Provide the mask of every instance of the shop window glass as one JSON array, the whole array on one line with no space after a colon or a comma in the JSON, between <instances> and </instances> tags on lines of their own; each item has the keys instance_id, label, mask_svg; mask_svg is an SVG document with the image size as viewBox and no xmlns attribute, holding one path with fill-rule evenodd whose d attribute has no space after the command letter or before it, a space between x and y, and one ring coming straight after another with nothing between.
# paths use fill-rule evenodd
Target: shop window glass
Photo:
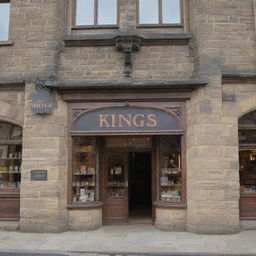
<instances>
[{"instance_id":1,"label":"shop window glass","mask_svg":"<svg viewBox=\"0 0 256 256\"><path fill-rule=\"evenodd\" d=\"M76 25L113 25L117 24L117 0L76 0Z\"/></svg>"},{"instance_id":2,"label":"shop window glass","mask_svg":"<svg viewBox=\"0 0 256 256\"><path fill-rule=\"evenodd\" d=\"M177 24L181 23L180 6L180 0L139 0L139 23L142 24Z\"/></svg>"},{"instance_id":3,"label":"shop window glass","mask_svg":"<svg viewBox=\"0 0 256 256\"><path fill-rule=\"evenodd\" d=\"M72 182L73 189L72 191L73 203L84 203L93 202L98 200L97 183L97 142L96 137L73 137L73 157L72 162L73 160L72 177L73 177Z\"/></svg>"},{"instance_id":4,"label":"shop window glass","mask_svg":"<svg viewBox=\"0 0 256 256\"><path fill-rule=\"evenodd\" d=\"M239 144L240 148L239 152L240 170L240 182L241 190L242 194L256 194L256 111L254 111L242 117L239 121Z\"/></svg>"},{"instance_id":5,"label":"shop window glass","mask_svg":"<svg viewBox=\"0 0 256 256\"><path fill-rule=\"evenodd\" d=\"M18 190L20 187L21 176L22 150L22 128L11 124L5 123L0 123L0 191L9 192L7 191ZM15 136L13 136L14 134L15 132Z\"/></svg>"},{"instance_id":6,"label":"shop window glass","mask_svg":"<svg viewBox=\"0 0 256 256\"><path fill-rule=\"evenodd\" d=\"M10 10L10 2L0 2L0 41L7 41L9 36L9 28Z\"/></svg>"},{"instance_id":7,"label":"shop window glass","mask_svg":"<svg viewBox=\"0 0 256 256\"><path fill-rule=\"evenodd\" d=\"M181 136L160 136L160 143L159 141L160 148L159 157L160 173L159 175L160 179L159 184L160 182L160 200L166 202L175 203L183 201L183 184L182 180L183 176L182 172L181 149Z\"/></svg>"}]
</instances>

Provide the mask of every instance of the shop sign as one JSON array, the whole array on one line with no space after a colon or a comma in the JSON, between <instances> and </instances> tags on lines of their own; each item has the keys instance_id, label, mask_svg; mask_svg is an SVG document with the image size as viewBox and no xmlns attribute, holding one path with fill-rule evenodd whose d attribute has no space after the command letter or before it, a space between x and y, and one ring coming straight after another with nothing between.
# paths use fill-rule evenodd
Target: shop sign
<instances>
[{"instance_id":1,"label":"shop sign","mask_svg":"<svg viewBox=\"0 0 256 256\"><path fill-rule=\"evenodd\" d=\"M53 106L53 96L50 90L46 88L41 88L43 89L39 89L34 93L32 95L32 112L38 114L49 114L52 112Z\"/></svg>"},{"instance_id":2,"label":"shop sign","mask_svg":"<svg viewBox=\"0 0 256 256\"><path fill-rule=\"evenodd\" d=\"M47 180L47 170L31 170L31 180L33 180L38 181Z\"/></svg>"},{"instance_id":3,"label":"shop sign","mask_svg":"<svg viewBox=\"0 0 256 256\"><path fill-rule=\"evenodd\" d=\"M143 108L128 107L126 108L116 108L102 109L88 112L79 117L75 122L73 126L73 131L141 131L174 131L181 130L180 124L174 116L168 112L155 109Z\"/></svg>"}]
</instances>

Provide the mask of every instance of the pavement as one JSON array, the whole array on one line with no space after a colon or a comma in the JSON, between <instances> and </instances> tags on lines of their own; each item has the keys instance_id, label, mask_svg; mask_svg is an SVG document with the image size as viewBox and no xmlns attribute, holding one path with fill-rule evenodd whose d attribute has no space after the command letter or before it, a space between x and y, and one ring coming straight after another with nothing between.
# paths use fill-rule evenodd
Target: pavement
<instances>
[{"instance_id":1,"label":"pavement","mask_svg":"<svg viewBox=\"0 0 256 256\"><path fill-rule=\"evenodd\" d=\"M16 231L9 232L7 231L0 231L0 256L99 256L105 256L109 255L114 256L146 255L175 256L191 255L198 256L211 256L252 255L256 256L256 230L244 231L238 234L226 235L201 235L185 232L168 232L157 230L154 226L146 225L130 225L126 226L106 226L94 231L82 232L44 233L23 233Z\"/></svg>"}]
</instances>

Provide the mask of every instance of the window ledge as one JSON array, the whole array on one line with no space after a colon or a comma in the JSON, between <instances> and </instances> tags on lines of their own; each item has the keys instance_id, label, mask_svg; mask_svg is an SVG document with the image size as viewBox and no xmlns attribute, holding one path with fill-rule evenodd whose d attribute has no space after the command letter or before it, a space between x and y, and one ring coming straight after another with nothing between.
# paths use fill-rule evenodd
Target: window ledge
<instances>
[{"instance_id":1,"label":"window ledge","mask_svg":"<svg viewBox=\"0 0 256 256\"><path fill-rule=\"evenodd\" d=\"M67 205L67 209L91 209L100 208L104 205L103 204L102 202L89 202L87 203L80 203Z\"/></svg>"},{"instance_id":2,"label":"window ledge","mask_svg":"<svg viewBox=\"0 0 256 256\"><path fill-rule=\"evenodd\" d=\"M84 35L65 35L64 40L65 46L69 47L78 46L115 46L117 38L130 36L137 37L141 40L141 45L188 45L192 38L192 34L188 33L142 33L134 34L114 33L106 34Z\"/></svg>"},{"instance_id":3,"label":"window ledge","mask_svg":"<svg viewBox=\"0 0 256 256\"><path fill-rule=\"evenodd\" d=\"M75 25L77 26L73 26L72 29L73 30L77 30L92 29L119 29L119 26L117 25Z\"/></svg>"},{"instance_id":4,"label":"window ledge","mask_svg":"<svg viewBox=\"0 0 256 256\"><path fill-rule=\"evenodd\" d=\"M0 46L10 46L14 44L14 42L12 41L0 41Z\"/></svg>"},{"instance_id":5,"label":"window ledge","mask_svg":"<svg viewBox=\"0 0 256 256\"><path fill-rule=\"evenodd\" d=\"M157 201L152 204L157 208L165 208L169 209L167 208L180 209L186 209L187 207L188 206L184 203L182 202L178 203L180 202L175 203L177 202L169 202Z\"/></svg>"},{"instance_id":6,"label":"window ledge","mask_svg":"<svg viewBox=\"0 0 256 256\"><path fill-rule=\"evenodd\" d=\"M177 23L173 24L139 24L135 27L140 28L182 28L183 26L184 25L180 23Z\"/></svg>"}]
</instances>

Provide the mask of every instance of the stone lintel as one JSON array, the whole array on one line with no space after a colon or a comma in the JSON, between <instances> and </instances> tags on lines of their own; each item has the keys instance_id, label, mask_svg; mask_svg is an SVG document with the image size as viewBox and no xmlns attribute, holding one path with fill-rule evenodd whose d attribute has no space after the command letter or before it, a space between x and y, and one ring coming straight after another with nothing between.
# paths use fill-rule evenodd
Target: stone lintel
<instances>
[{"instance_id":1,"label":"stone lintel","mask_svg":"<svg viewBox=\"0 0 256 256\"><path fill-rule=\"evenodd\" d=\"M13 90L13 89L15 90L19 88L20 89L24 89L25 85L25 82L20 80L1 80L0 78L0 90L3 89Z\"/></svg>"},{"instance_id":2,"label":"stone lintel","mask_svg":"<svg viewBox=\"0 0 256 256\"><path fill-rule=\"evenodd\" d=\"M51 89L56 89L61 92L68 91L76 90L93 91L105 91L105 90L109 91L113 90L122 92L123 91L139 91L144 90L153 91L151 90L158 91L164 91L162 90L171 91L192 91L200 87L203 87L207 85L207 82L203 80L186 80L182 81L179 80L175 81L140 81L122 82L114 81L116 82L110 81L91 81L71 82L47 82L45 86Z\"/></svg>"},{"instance_id":3,"label":"stone lintel","mask_svg":"<svg viewBox=\"0 0 256 256\"><path fill-rule=\"evenodd\" d=\"M235 73L230 73L222 74L222 82L225 83L255 83L256 81L256 73L247 73L233 72Z\"/></svg>"}]
</instances>

